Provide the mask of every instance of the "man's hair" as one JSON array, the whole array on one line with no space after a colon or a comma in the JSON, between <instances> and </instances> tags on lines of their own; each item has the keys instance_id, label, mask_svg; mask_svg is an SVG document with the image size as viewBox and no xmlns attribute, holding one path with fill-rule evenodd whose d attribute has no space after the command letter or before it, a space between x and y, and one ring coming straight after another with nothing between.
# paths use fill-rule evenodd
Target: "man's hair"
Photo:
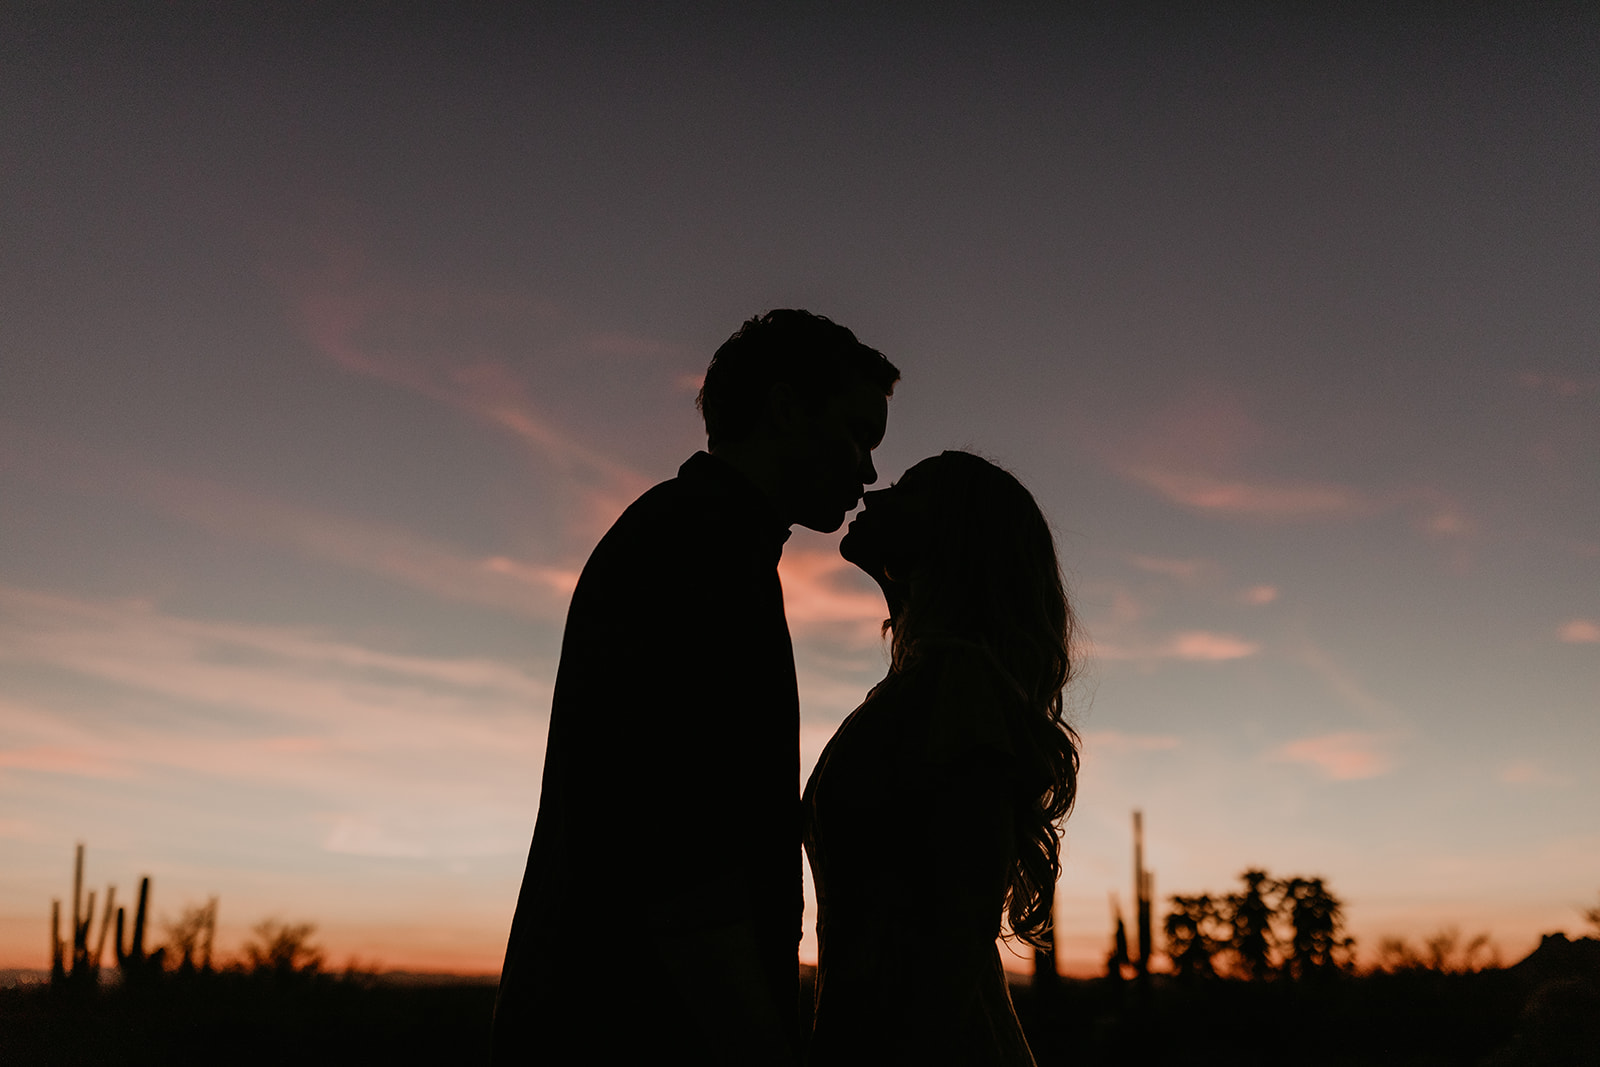
<instances>
[{"instance_id":1,"label":"man's hair","mask_svg":"<svg viewBox=\"0 0 1600 1067\"><path fill-rule=\"evenodd\" d=\"M890 396L901 372L880 352L858 341L852 331L821 316L799 309L775 309L745 322L714 354L695 402L705 421L709 447L738 442L750 436L762 420L771 387L781 382L791 387L804 402L819 407L860 380Z\"/></svg>"}]
</instances>

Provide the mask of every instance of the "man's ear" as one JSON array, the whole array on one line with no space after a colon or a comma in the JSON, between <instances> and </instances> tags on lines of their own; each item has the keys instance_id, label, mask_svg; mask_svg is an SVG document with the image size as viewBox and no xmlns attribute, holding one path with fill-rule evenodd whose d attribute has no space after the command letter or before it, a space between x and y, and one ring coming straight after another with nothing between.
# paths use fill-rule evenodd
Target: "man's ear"
<instances>
[{"instance_id":1,"label":"man's ear","mask_svg":"<svg viewBox=\"0 0 1600 1067\"><path fill-rule=\"evenodd\" d=\"M769 389L766 400L766 421L776 436L787 436L800 429L805 422L809 422L810 412L797 392L789 383L777 382Z\"/></svg>"}]
</instances>

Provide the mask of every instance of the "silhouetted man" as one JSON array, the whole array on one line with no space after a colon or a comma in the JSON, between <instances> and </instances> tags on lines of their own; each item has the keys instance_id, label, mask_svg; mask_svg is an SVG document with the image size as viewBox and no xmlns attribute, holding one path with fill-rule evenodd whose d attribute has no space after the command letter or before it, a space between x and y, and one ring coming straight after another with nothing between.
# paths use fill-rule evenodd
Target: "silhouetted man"
<instances>
[{"instance_id":1,"label":"silhouetted man","mask_svg":"<svg viewBox=\"0 0 1600 1067\"><path fill-rule=\"evenodd\" d=\"M498 995L494 1037L495 1063L792 1063L796 1057L801 884L798 813L798 704L793 657L776 567L792 523L832 533L876 477L870 454L883 436L897 368L843 327L801 310L776 310L744 324L714 355L697 402L706 422L708 447L632 504L595 548L577 584L568 615L554 695L539 811Z\"/></svg>"}]
</instances>

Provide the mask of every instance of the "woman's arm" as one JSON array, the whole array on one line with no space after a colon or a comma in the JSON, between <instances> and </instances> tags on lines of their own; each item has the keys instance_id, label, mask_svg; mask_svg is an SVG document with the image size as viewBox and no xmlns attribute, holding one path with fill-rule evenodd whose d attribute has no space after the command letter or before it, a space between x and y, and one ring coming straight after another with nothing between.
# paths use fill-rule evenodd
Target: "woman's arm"
<instances>
[{"instance_id":1,"label":"woman's arm","mask_svg":"<svg viewBox=\"0 0 1600 1067\"><path fill-rule=\"evenodd\" d=\"M921 869L907 872L908 901L903 924L896 924L901 957L893 969L902 988L894 1000L901 1008L900 1035L914 1048L926 1042L935 1053L940 1033L958 1025L978 1009L981 984L990 975L1009 869L1015 858L1013 806L1008 765L998 753L981 748L935 770L925 783L914 818L916 847L910 852L921 859Z\"/></svg>"}]
</instances>

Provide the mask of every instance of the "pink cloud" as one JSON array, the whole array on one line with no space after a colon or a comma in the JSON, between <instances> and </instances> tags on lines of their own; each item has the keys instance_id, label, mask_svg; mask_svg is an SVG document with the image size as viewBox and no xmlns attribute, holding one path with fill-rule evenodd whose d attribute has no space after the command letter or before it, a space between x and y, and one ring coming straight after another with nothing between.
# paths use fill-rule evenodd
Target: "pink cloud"
<instances>
[{"instance_id":1,"label":"pink cloud","mask_svg":"<svg viewBox=\"0 0 1600 1067\"><path fill-rule=\"evenodd\" d=\"M1129 562L1138 569L1148 572L1162 575L1184 583L1192 583L1202 578L1214 575L1218 569L1217 565L1211 560L1144 556L1129 556Z\"/></svg>"},{"instance_id":2,"label":"pink cloud","mask_svg":"<svg viewBox=\"0 0 1600 1067\"><path fill-rule=\"evenodd\" d=\"M1202 662L1218 662L1227 659L1244 659L1261 651L1261 644L1227 633L1214 633L1209 630L1187 630L1173 639L1173 654L1180 659Z\"/></svg>"},{"instance_id":3,"label":"pink cloud","mask_svg":"<svg viewBox=\"0 0 1600 1067\"><path fill-rule=\"evenodd\" d=\"M336 817L322 844L323 850L332 853L374 857L405 858L419 858L428 855L428 848L419 842L394 833L370 818L348 815Z\"/></svg>"},{"instance_id":4,"label":"pink cloud","mask_svg":"<svg viewBox=\"0 0 1600 1067\"><path fill-rule=\"evenodd\" d=\"M1461 514L1451 511L1441 511L1428 516L1423 522L1423 528L1430 534L1442 537L1452 537L1468 534L1473 531L1473 524Z\"/></svg>"},{"instance_id":5,"label":"pink cloud","mask_svg":"<svg viewBox=\"0 0 1600 1067\"><path fill-rule=\"evenodd\" d=\"M196 479L148 472L130 488L141 496L198 525L225 535L291 547L309 556L367 571L442 597L542 618L560 614L576 580L575 571L512 560L503 556L473 557L393 525L317 511L281 500Z\"/></svg>"},{"instance_id":6,"label":"pink cloud","mask_svg":"<svg viewBox=\"0 0 1600 1067\"><path fill-rule=\"evenodd\" d=\"M538 618L560 617L578 577L576 568L514 559L505 555L473 556L394 525L312 509L266 495L159 470L121 456L109 456L75 444L50 440L0 420L0 439L16 464L37 477L63 477L74 487L126 497L223 536L289 548L313 558L361 570L446 598ZM590 493L598 513L620 512L624 504Z\"/></svg>"},{"instance_id":7,"label":"pink cloud","mask_svg":"<svg viewBox=\"0 0 1600 1067\"><path fill-rule=\"evenodd\" d=\"M1357 780L1381 776L1393 767L1393 759L1383 750L1382 739L1373 733L1343 732L1302 739L1284 744L1269 754L1272 761L1308 764L1318 770L1325 778L1335 781Z\"/></svg>"},{"instance_id":8,"label":"pink cloud","mask_svg":"<svg viewBox=\"0 0 1600 1067\"><path fill-rule=\"evenodd\" d=\"M126 770L116 762L87 747L36 746L20 749L0 749L0 768L69 775L94 778L118 778L126 776Z\"/></svg>"},{"instance_id":9,"label":"pink cloud","mask_svg":"<svg viewBox=\"0 0 1600 1067\"><path fill-rule=\"evenodd\" d=\"M1314 479L1275 477L1250 472L1251 463L1271 453L1279 435L1256 418L1238 396L1223 388L1200 386L1159 407L1133 425L1106 428L1094 446L1105 454L1111 467L1128 480L1181 507L1221 517L1277 521L1306 521L1355 518L1377 511L1377 503L1354 487Z\"/></svg>"},{"instance_id":10,"label":"pink cloud","mask_svg":"<svg viewBox=\"0 0 1600 1067\"><path fill-rule=\"evenodd\" d=\"M1174 656L1182 660L1212 662L1245 658L1260 652L1260 644L1230 635L1205 631L1189 631L1178 634L1173 643Z\"/></svg>"},{"instance_id":11,"label":"pink cloud","mask_svg":"<svg viewBox=\"0 0 1600 1067\"><path fill-rule=\"evenodd\" d=\"M1261 651L1261 644L1231 634L1209 631L1194 630L1181 632L1161 641L1124 644L1094 639L1092 645L1094 656L1101 659L1150 663L1166 660L1215 663L1252 657Z\"/></svg>"},{"instance_id":12,"label":"pink cloud","mask_svg":"<svg viewBox=\"0 0 1600 1067\"><path fill-rule=\"evenodd\" d=\"M1181 741L1176 736L1135 734L1108 730L1085 733L1083 740L1086 748L1098 752L1131 752L1170 751L1179 747Z\"/></svg>"},{"instance_id":13,"label":"pink cloud","mask_svg":"<svg viewBox=\"0 0 1600 1067\"><path fill-rule=\"evenodd\" d=\"M1600 643L1600 622L1584 618L1574 618L1563 625L1559 631L1559 636L1562 642L1577 644Z\"/></svg>"},{"instance_id":14,"label":"pink cloud","mask_svg":"<svg viewBox=\"0 0 1600 1067\"><path fill-rule=\"evenodd\" d=\"M1534 761L1527 759L1519 759L1505 766L1498 772L1497 777L1501 783L1510 785L1553 786L1561 786L1570 784L1570 780L1562 776L1551 773Z\"/></svg>"},{"instance_id":15,"label":"pink cloud","mask_svg":"<svg viewBox=\"0 0 1600 1067\"><path fill-rule=\"evenodd\" d=\"M603 331L588 335L583 341L587 349L598 354L637 359L664 359L683 358L686 354L682 346L661 341L657 339L616 331Z\"/></svg>"},{"instance_id":16,"label":"pink cloud","mask_svg":"<svg viewBox=\"0 0 1600 1067\"><path fill-rule=\"evenodd\" d=\"M1600 375L1581 376L1557 372L1526 371L1518 374L1517 381L1524 388L1564 398L1571 398L1585 395L1600 388Z\"/></svg>"},{"instance_id":17,"label":"pink cloud","mask_svg":"<svg viewBox=\"0 0 1600 1067\"><path fill-rule=\"evenodd\" d=\"M1367 720L1383 724L1394 723L1399 717L1389 703L1369 690L1363 680L1324 649L1303 636L1293 646L1292 657L1317 676L1353 711Z\"/></svg>"},{"instance_id":18,"label":"pink cloud","mask_svg":"<svg viewBox=\"0 0 1600 1067\"><path fill-rule=\"evenodd\" d=\"M39 834L37 826L29 820L12 818L0 818L0 839L17 840L38 840Z\"/></svg>"},{"instance_id":19,"label":"pink cloud","mask_svg":"<svg viewBox=\"0 0 1600 1067\"><path fill-rule=\"evenodd\" d=\"M498 661L397 655L330 640L289 628L213 622L170 616L143 602L85 600L0 586L0 660L45 665L186 703L223 707L264 717L262 735L217 741L184 740L169 751L194 751L208 766L232 751L246 758L316 755L335 751L334 737L346 738L359 749L439 744L439 730L449 731L451 744L505 745L504 723L524 723L531 711L548 706L549 683ZM45 711L5 706L7 726L40 748L104 750L104 745ZM285 733L285 719L307 728Z\"/></svg>"},{"instance_id":20,"label":"pink cloud","mask_svg":"<svg viewBox=\"0 0 1600 1067\"><path fill-rule=\"evenodd\" d=\"M527 346L559 316L548 307L515 295L472 291L446 286L422 286L380 277L364 269L359 255L347 251L329 257L323 268L291 284L291 314L313 345L327 358L344 369L418 393L503 430L535 448L560 470L590 482L597 480L630 501L651 483L627 466L583 444L551 420L532 402L527 382L499 352ZM590 352L636 357L676 355L673 345L617 332L596 332L578 342Z\"/></svg>"},{"instance_id":21,"label":"pink cloud","mask_svg":"<svg viewBox=\"0 0 1600 1067\"><path fill-rule=\"evenodd\" d=\"M1152 490L1172 502L1197 511L1233 517L1274 520L1348 519L1370 514L1377 510L1375 503L1355 488L1328 483L1226 477L1200 471L1146 464L1124 465L1122 472L1127 478Z\"/></svg>"},{"instance_id":22,"label":"pink cloud","mask_svg":"<svg viewBox=\"0 0 1600 1067\"><path fill-rule=\"evenodd\" d=\"M880 591L860 588L867 579L852 582L858 575L854 567L832 550L787 548L778 567L784 593L785 611L792 628L799 630L830 628L842 630L858 645L876 645L881 639L881 625L888 612Z\"/></svg>"},{"instance_id":23,"label":"pink cloud","mask_svg":"<svg viewBox=\"0 0 1600 1067\"><path fill-rule=\"evenodd\" d=\"M1279 596L1279 590L1274 586L1266 584L1251 586L1240 593L1240 600L1248 605L1260 606L1275 602Z\"/></svg>"},{"instance_id":24,"label":"pink cloud","mask_svg":"<svg viewBox=\"0 0 1600 1067\"><path fill-rule=\"evenodd\" d=\"M491 572L507 575L532 586L550 588L568 596L574 591L579 577L579 572L571 569L550 567L520 562L503 556L494 556L483 561L483 566Z\"/></svg>"},{"instance_id":25,"label":"pink cloud","mask_svg":"<svg viewBox=\"0 0 1600 1067\"><path fill-rule=\"evenodd\" d=\"M1181 397L1159 407L1137 427L1127 454L1140 460L1181 462L1203 469L1224 469L1236 467L1249 455L1259 451L1268 439L1268 432L1233 392L1218 387L1203 386L1185 392Z\"/></svg>"}]
</instances>

